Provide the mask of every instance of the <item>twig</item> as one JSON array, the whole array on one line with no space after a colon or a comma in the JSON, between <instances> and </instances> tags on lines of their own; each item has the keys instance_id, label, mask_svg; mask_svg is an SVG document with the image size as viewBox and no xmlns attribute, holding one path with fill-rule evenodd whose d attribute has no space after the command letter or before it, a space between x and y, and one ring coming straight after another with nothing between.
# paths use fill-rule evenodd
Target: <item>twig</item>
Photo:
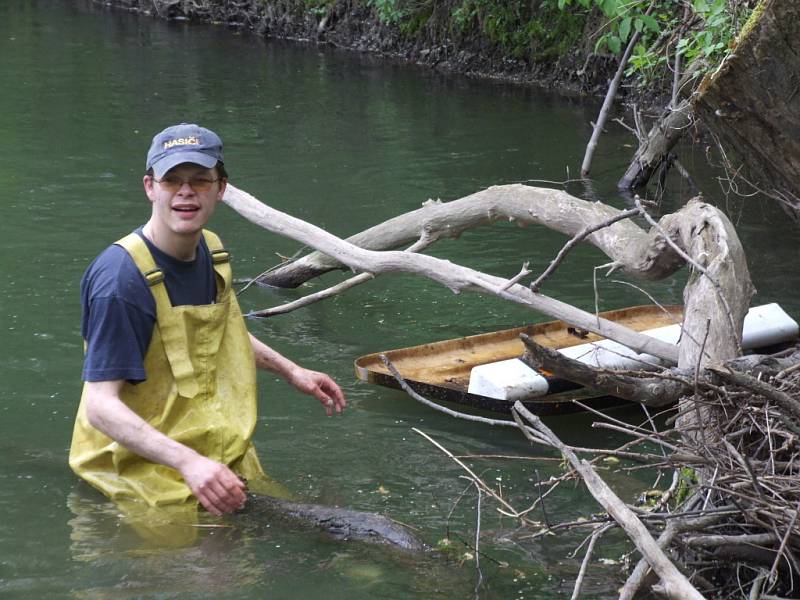
<instances>
[{"instance_id":1,"label":"twig","mask_svg":"<svg viewBox=\"0 0 800 600\"><path fill-rule=\"evenodd\" d=\"M792 366L786 368L779 372L775 377L777 379L782 379L790 374L800 370L800 361L798 363Z\"/></svg>"},{"instance_id":2,"label":"twig","mask_svg":"<svg viewBox=\"0 0 800 600\"><path fill-rule=\"evenodd\" d=\"M480 551L479 546L480 542L481 520L481 506L482 494L480 486L476 486L478 494L476 527L475 540L475 553L476 567L478 574L478 580L475 587L476 599L478 594L478 590L483 582L483 575L480 566Z\"/></svg>"},{"instance_id":3,"label":"twig","mask_svg":"<svg viewBox=\"0 0 800 600\"><path fill-rule=\"evenodd\" d=\"M414 399L429 407L454 417L474 422L486 424L492 426L507 426L518 428L517 424L513 421L493 419L463 413L441 406L422 396L411 388L390 360L382 354L381 359L406 393ZM580 453L611 455L638 461L643 455L636 453L618 452L613 450L568 446L571 451ZM552 448L552 444L540 437L536 431L529 428L528 434L532 435L531 439L537 443ZM514 516L520 514L515 511Z\"/></svg>"},{"instance_id":4,"label":"twig","mask_svg":"<svg viewBox=\"0 0 800 600\"><path fill-rule=\"evenodd\" d=\"M481 479L467 466L463 462L458 459L448 450L428 435L417 428L412 428L412 431L422 436L449 457L468 473L476 485L480 487L497 501L512 514L516 513L515 509Z\"/></svg>"},{"instance_id":5,"label":"twig","mask_svg":"<svg viewBox=\"0 0 800 600\"><path fill-rule=\"evenodd\" d=\"M643 209L638 207L635 209L631 209L622 212L602 222L586 227L578 233L565 244L547 268L530 286L531 291L538 292L541 285L555 270L574 247L588 236L600 230L610 226L622 220L627 219L640 214Z\"/></svg>"},{"instance_id":6,"label":"twig","mask_svg":"<svg viewBox=\"0 0 800 600\"><path fill-rule=\"evenodd\" d=\"M505 291L518 282L533 271L528 270L529 262L526 261L523 265L519 273L514 277L507 282L501 289L501 291Z\"/></svg>"},{"instance_id":7,"label":"twig","mask_svg":"<svg viewBox=\"0 0 800 600\"><path fill-rule=\"evenodd\" d=\"M769 581L773 583L776 571L780 560L784 552L790 535L798 517L798 511L800 511L800 502L798 502L791 520L786 529L786 531L782 539L777 555L769 573Z\"/></svg>"},{"instance_id":8,"label":"twig","mask_svg":"<svg viewBox=\"0 0 800 600\"><path fill-rule=\"evenodd\" d=\"M518 427L513 421L487 418L460 412L450 409L435 403L428 399L423 397L410 387L394 365L385 354L381 354L379 357L403 390L414 399L423 404L438 411L451 416L469 421L480 423L492 426L497 426ZM533 435L536 435L534 431Z\"/></svg>"},{"instance_id":9,"label":"twig","mask_svg":"<svg viewBox=\"0 0 800 600\"><path fill-rule=\"evenodd\" d=\"M607 531L615 525L612 523L607 523L597 528L591 535L589 543L578 574L575 583L571 600L576 600L579 596L585 575L596 543L601 536Z\"/></svg>"},{"instance_id":10,"label":"twig","mask_svg":"<svg viewBox=\"0 0 800 600\"><path fill-rule=\"evenodd\" d=\"M250 317L268 317L287 313L341 293L356 286L375 278L375 274L364 272L328 288L305 296L296 300L274 307L249 313L243 316ZM405 250L407 252L418 252L430 245L434 241L424 234L417 242ZM247 286L239 292L243 292Z\"/></svg>"},{"instance_id":11,"label":"twig","mask_svg":"<svg viewBox=\"0 0 800 600\"><path fill-rule=\"evenodd\" d=\"M537 483L537 489L539 493L539 503L541 507L544 525L549 528L550 526L545 507L544 498L542 491L541 480L539 475L538 470L534 469L534 473L536 477Z\"/></svg>"},{"instance_id":12,"label":"twig","mask_svg":"<svg viewBox=\"0 0 800 600\"><path fill-rule=\"evenodd\" d=\"M469 489L475 484L474 480L467 477L469 483L456 498L445 519L446 527L445 532L446 538L450 538L450 520L454 511Z\"/></svg>"},{"instance_id":13,"label":"twig","mask_svg":"<svg viewBox=\"0 0 800 600\"><path fill-rule=\"evenodd\" d=\"M241 289L237 291L236 295L239 296L250 287L254 284L259 281L260 278L277 269L285 266L295 260L304 252L308 251L308 246L302 246L290 257L283 257L279 254L284 260L282 262L272 266L265 270L255 277L250 279Z\"/></svg>"},{"instance_id":14,"label":"twig","mask_svg":"<svg viewBox=\"0 0 800 600\"><path fill-rule=\"evenodd\" d=\"M697 355L697 359L695 367L694 388L695 397L699 397L699 381L701 360L705 351L705 348L710 331L711 320L707 318L706 325L706 329L700 350ZM699 423L700 436L704 445L707 446L708 444L699 403L695 402L691 402L694 409L698 425Z\"/></svg>"}]
</instances>

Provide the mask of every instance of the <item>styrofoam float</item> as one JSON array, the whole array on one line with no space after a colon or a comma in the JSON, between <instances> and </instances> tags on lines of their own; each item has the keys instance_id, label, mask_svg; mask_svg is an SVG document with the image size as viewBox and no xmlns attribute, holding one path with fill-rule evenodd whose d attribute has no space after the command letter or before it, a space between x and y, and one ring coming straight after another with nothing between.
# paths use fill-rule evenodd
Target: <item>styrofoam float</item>
<instances>
[{"instance_id":1,"label":"styrofoam float","mask_svg":"<svg viewBox=\"0 0 800 600\"><path fill-rule=\"evenodd\" d=\"M520 399L546 395L549 390L548 382L544 377L517 358L477 366L471 370L468 393L504 400L514 401ZM744 350L762 347L792 340L800 335L800 326L776 303L751 308L744 319L742 346ZM602 340L594 343L586 343L558 350L563 355L591 366L612 369L638 369L653 370L664 365L664 361L651 355L637 352L612 340ZM668 343L677 344L681 334L681 326L676 324L640 332Z\"/></svg>"}]
</instances>

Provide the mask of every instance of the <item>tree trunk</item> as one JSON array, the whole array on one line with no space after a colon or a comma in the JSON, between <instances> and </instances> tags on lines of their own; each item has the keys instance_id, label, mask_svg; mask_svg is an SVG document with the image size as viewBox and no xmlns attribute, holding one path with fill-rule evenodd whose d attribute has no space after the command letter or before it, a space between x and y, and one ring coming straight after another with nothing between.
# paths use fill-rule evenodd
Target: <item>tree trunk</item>
<instances>
[{"instance_id":1,"label":"tree trunk","mask_svg":"<svg viewBox=\"0 0 800 600\"><path fill-rule=\"evenodd\" d=\"M637 151L625 173L618 183L618 188L628 190L635 190L644 188L654 173L667 158L668 154L692 123L693 117L691 106L688 100L684 100L675 107L669 106L651 129L647 138Z\"/></svg>"},{"instance_id":2,"label":"tree trunk","mask_svg":"<svg viewBox=\"0 0 800 600\"><path fill-rule=\"evenodd\" d=\"M705 76L693 101L694 111L722 143L728 154L735 153L734 171L743 163L747 168L747 179L764 192L780 201L785 210L795 219L800 219L800 3L783 0L765 0L754 12L732 54L712 73Z\"/></svg>"}]
</instances>

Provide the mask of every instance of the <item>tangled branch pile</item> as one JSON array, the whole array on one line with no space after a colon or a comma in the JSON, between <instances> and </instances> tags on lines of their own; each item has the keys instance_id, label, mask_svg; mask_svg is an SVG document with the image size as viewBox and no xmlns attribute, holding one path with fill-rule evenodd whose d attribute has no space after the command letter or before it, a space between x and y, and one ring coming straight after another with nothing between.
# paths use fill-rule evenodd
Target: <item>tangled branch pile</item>
<instances>
[{"instance_id":1,"label":"tangled branch pile","mask_svg":"<svg viewBox=\"0 0 800 600\"><path fill-rule=\"evenodd\" d=\"M798 597L800 590L798 553L800 549L800 387L800 348L794 348L777 355L751 360L750 373L724 367L705 369L692 380L667 371L664 378L694 387L692 395L682 399L677 413L667 420L668 426L680 421L681 411L694 411L700 405L723 421L718 428L698 428L693 432L674 428L664 431L648 430L617 424L600 424L629 434L637 444L644 444L638 455L631 455L631 445L610 454L634 459L653 468L673 472L671 487L657 495L653 504L647 508L624 505L612 492L593 490L591 478L597 477L588 462L570 459L570 449L547 433L547 428L532 415L525 415L539 435L527 435L531 440L558 448L575 468L569 476L583 478L593 495L608 510L608 521L595 522L592 538L599 537L615 522L623 527L644 557L623 586L620 598L633 598L642 586L648 584L646 575L652 564L662 582L661 588L669 597L684 598L686 592L670 592L669 583L653 564L655 559L640 545L642 534L628 528L618 514L622 510L632 511L651 535L658 535L658 545L703 596L718 598L759 598ZM614 498L606 505L608 493ZM588 565L590 549L583 564Z\"/></svg>"}]
</instances>

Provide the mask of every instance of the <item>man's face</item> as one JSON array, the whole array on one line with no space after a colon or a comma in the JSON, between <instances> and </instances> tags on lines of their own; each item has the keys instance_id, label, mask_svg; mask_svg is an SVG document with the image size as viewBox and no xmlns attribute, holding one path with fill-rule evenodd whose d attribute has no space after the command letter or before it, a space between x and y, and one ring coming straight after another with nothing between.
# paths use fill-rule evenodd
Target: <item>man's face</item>
<instances>
[{"instance_id":1,"label":"man's face","mask_svg":"<svg viewBox=\"0 0 800 600\"><path fill-rule=\"evenodd\" d=\"M144 176L144 185L146 193L153 205L153 216L161 226L177 234L187 234L199 232L211 217L217 204L222 198L225 188L225 182L220 180L215 168L210 169L191 163L183 163L171 169L159 180L149 176Z\"/></svg>"}]
</instances>

